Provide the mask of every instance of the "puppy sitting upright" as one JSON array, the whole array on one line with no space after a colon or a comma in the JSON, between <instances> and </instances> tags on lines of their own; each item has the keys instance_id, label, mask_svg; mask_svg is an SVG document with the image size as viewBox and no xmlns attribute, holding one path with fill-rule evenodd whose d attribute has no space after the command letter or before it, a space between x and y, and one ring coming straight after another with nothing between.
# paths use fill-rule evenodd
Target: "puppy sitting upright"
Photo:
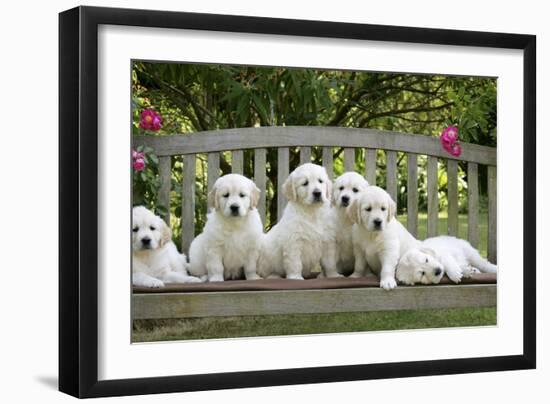
<instances>
[{"instance_id":1,"label":"puppy sitting upright","mask_svg":"<svg viewBox=\"0 0 550 404\"><path fill-rule=\"evenodd\" d=\"M323 249L331 237L326 230L326 224L330 208L329 204L331 189L331 183L324 168L315 164L307 163L296 168L289 176L281 188L288 201L287 205L279 221L267 234L264 238L259 264L259 272L262 277L285 277L289 279L302 279L312 276L312 272L320 268Z\"/></svg>"},{"instance_id":2,"label":"puppy sitting upright","mask_svg":"<svg viewBox=\"0 0 550 404\"><path fill-rule=\"evenodd\" d=\"M229 174L218 178L208 196L209 206L214 208L207 216L207 221L202 233L195 238L191 244L189 252L190 258L190 271L193 275L200 276L207 275L210 282L222 281L230 279L259 279L256 268L263 231L263 227L260 216L256 208L259 199L260 191L252 181L240 174Z\"/></svg>"},{"instance_id":3,"label":"puppy sitting upright","mask_svg":"<svg viewBox=\"0 0 550 404\"><path fill-rule=\"evenodd\" d=\"M184 254L180 254L171 239L171 230L163 220L152 212L142 206L135 206L132 211L132 280L133 286L154 287L152 288L163 287L165 283L182 283L201 282L200 279L188 275L186 258Z\"/></svg>"},{"instance_id":4,"label":"puppy sitting upright","mask_svg":"<svg viewBox=\"0 0 550 404\"><path fill-rule=\"evenodd\" d=\"M370 186L358 197L349 209L350 219L354 222L352 238L354 247L355 263L355 270L351 277L359 277L364 275L367 265L380 277L380 287L389 290L396 287L395 270L400 258L405 252L419 243L395 217L396 209L396 204L385 190L375 186Z\"/></svg>"},{"instance_id":5,"label":"puppy sitting upright","mask_svg":"<svg viewBox=\"0 0 550 404\"><path fill-rule=\"evenodd\" d=\"M355 172L346 172L340 176L334 181L332 195L332 205L328 222L328 230L334 237L334 241L328 245L323 258L323 269L325 277L338 277L351 274L354 269L354 256L352 238L352 231L353 223L347 213L347 209L357 197L362 192L369 186L368 182L359 174Z\"/></svg>"}]
</instances>

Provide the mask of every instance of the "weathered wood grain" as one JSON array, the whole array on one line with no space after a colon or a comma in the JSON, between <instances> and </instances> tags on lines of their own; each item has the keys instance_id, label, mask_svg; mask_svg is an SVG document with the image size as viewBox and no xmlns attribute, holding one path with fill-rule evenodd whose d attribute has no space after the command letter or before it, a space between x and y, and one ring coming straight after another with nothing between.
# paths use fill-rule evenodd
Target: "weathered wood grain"
<instances>
[{"instance_id":1,"label":"weathered wood grain","mask_svg":"<svg viewBox=\"0 0 550 404\"><path fill-rule=\"evenodd\" d=\"M232 173L239 174L243 175L243 165L244 159L243 154L243 150L235 150L233 151L232 152Z\"/></svg>"},{"instance_id":2,"label":"weathered wood grain","mask_svg":"<svg viewBox=\"0 0 550 404\"><path fill-rule=\"evenodd\" d=\"M132 314L134 319L155 319L230 316L287 314L294 313L329 313L427 309L437 308L490 307L496 306L496 284L487 285L426 286L400 287L390 292L377 288L259 291L190 293L161 293L133 294Z\"/></svg>"},{"instance_id":3,"label":"weathered wood grain","mask_svg":"<svg viewBox=\"0 0 550 404\"><path fill-rule=\"evenodd\" d=\"M351 171L355 171L355 149L353 148L344 148L344 167L346 172Z\"/></svg>"},{"instance_id":4,"label":"weathered wood grain","mask_svg":"<svg viewBox=\"0 0 550 404\"><path fill-rule=\"evenodd\" d=\"M260 190L260 195L257 208L262 220L262 223L265 224L266 208L266 149L254 149L254 180L257 186Z\"/></svg>"},{"instance_id":5,"label":"weathered wood grain","mask_svg":"<svg viewBox=\"0 0 550 404\"><path fill-rule=\"evenodd\" d=\"M366 172L365 177L370 185L376 185L376 171L377 153L377 149L365 149L365 162Z\"/></svg>"},{"instance_id":6,"label":"weathered wood grain","mask_svg":"<svg viewBox=\"0 0 550 404\"><path fill-rule=\"evenodd\" d=\"M218 152L212 152L208 154L207 171L207 188L208 192L210 192L214 184L220 175L220 156Z\"/></svg>"},{"instance_id":7,"label":"weathered wood grain","mask_svg":"<svg viewBox=\"0 0 550 404\"><path fill-rule=\"evenodd\" d=\"M389 150L386 153L386 190L390 195L395 202L398 203L397 196L397 152Z\"/></svg>"},{"instance_id":8,"label":"weathered wood grain","mask_svg":"<svg viewBox=\"0 0 550 404\"><path fill-rule=\"evenodd\" d=\"M171 156L163 156L159 158L159 175L160 185L158 195L158 203L166 209L166 214L162 216L166 223L170 226L170 202L171 180Z\"/></svg>"},{"instance_id":9,"label":"weathered wood grain","mask_svg":"<svg viewBox=\"0 0 550 404\"><path fill-rule=\"evenodd\" d=\"M194 154L191 154L183 156L183 173L182 196L182 251L187 255L189 247L194 237L195 201L196 160L196 156Z\"/></svg>"},{"instance_id":10,"label":"weathered wood grain","mask_svg":"<svg viewBox=\"0 0 550 404\"><path fill-rule=\"evenodd\" d=\"M428 156L427 169L427 189L428 209L427 232L427 237L433 237L438 235L438 216L439 212L438 189L438 161L436 157Z\"/></svg>"},{"instance_id":11,"label":"weathered wood grain","mask_svg":"<svg viewBox=\"0 0 550 404\"><path fill-rule=\"evenodd\" d=\"M311 156L312 154L311 147L305 146L301 146L300 149L300 164L311 163Z\"/></svg>"},{"instance_id":12,"label":"weathered wood grain","mask_svg":"<svg viewBox=\"0 0 550 404\"><path fill-rule=\"evenodd\" d=\"M458 236L458 167L458 163L454 160L447 160L447 190L448 208L447 231L450 236Z\"/></svg>"},{"instance_id":13,"label":"weathered wood grain","mask_svg":"<svg viewBox=\"0 0 550 404\"><path fill-rule=\"evenodd\" d=\"M407 182L407 228L414 237L418 237L418 162L417 155L412 153L407 153L407 160L408 173Z\"/></svg>"},{"instance_id":14,"label":"weathered wood grain","mask_svg":"<svg viewBox=\"0 0 550 404\"><path fill-rule=\"evenodd\" d=\"M479 199L478 176L478 164L474 163L468 163L468 239L474 248L478 248L479 240L478 218L479 210Z\"/></svg>"},{"instance_id":15,"label":"weathered wood grain","mask_svg":"<svg viewBox=\"0 0 550 404\"><path fill-rule=\"evenodd\" d=\"M278 148L277 180L278 184L277 189L277 221L281 218L282 214L287 202L283 194L282 189L283 184L287 178L289 174L289 148Z\"/></svg>"},{"instance_id":16,"label":"weathered wood grain","mask_svg":"<svg viewBox=\"0 0 550 404\"><path fill-rule=\"evenodd\" d=\"M333 164L333 152L332 147L323 147L322 152L322 161L323 165L325 168L330 179L332 180L334 175Z\"/></svg>"},{"instance_id":17,"label":"weathered wood grain","mask_svg":"<svg viewBox=\"0 0 550 404\"><path fill-rule=\"evenodd\" d=\"M476 162L481 164L496 165L496 148L465 143L461 143L463 153L458 157L451 156L442 149L438 139L433 137L395 132L361 128L305 126L295 126L275 127L243 128L199 132L191 134L164 136L133 136L133 146L144 145L152 147L157 155L178 155L194 153L205 153L215 151L235 150L257 148L307 146L330 146L334 147L382 149L431 155L442 158Z\"/></svg>"}]
</instances>

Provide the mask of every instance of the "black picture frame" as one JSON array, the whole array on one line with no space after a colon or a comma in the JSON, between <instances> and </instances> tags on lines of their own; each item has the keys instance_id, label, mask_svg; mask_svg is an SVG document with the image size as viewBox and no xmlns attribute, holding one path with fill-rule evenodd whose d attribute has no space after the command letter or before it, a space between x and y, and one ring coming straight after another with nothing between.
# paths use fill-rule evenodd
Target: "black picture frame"
<instances>
[{"instance_id":1,"label":"black picture frame","mask_svg":"<svg viewBox=\"0 0 550 404\"><path fill-rule=\"evenodd\" d=\"M536 142L535 131L536 109L536 36L527 35L312 21L144 10L78 7L59 14L59 184L59 390L80 398L283 385L495 371L536 368L536 185ZM524 209L523 261L523 354L508 356L290 369L98 381L98 269L98 171L97 167L98 155L98 28L99 24L316 37L495 48L519 49L523 51L524 69L523 85L524 203L530 209Z\"/></svg>"}]
</instances>

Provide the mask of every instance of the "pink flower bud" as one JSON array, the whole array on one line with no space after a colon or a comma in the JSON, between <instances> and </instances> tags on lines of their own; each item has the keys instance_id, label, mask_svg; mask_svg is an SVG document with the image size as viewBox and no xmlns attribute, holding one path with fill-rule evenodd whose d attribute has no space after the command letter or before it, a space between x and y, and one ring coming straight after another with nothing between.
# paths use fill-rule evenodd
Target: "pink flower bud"
<instances>
[{"instance_id":1,"label":"pink flower bud","mask_svg":"<svg viewBox=\"0 0 550 404\"><path fill-rule=\"evenodd\" d=\"M461 152L461 147L458 142L458 128L455 126L449 126L443 130L440 136L440 141L442 148L452 155L456 157L460 156Z\"/></svg>"}]
</instances>

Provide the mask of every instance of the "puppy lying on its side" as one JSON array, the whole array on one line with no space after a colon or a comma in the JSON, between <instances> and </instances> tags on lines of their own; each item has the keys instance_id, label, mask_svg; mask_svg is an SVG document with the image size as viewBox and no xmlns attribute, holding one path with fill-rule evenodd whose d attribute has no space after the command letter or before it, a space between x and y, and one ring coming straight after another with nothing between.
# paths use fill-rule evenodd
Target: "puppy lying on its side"
<instances>
[{"instance_id":1,"label":"puppy lying on its side","mask_svg":"<svg viewBox=\"0 0 550 404\"><path fill-rule=\"evenodd\" d=\"M259 272L262 277L285 277L289 279L301 279L312 277L315 271L320 268L322 256L330 237L326 230L326 223L330 207L331 182L327 175L325 168L311 163L306 163L296 168L289 176L281 188L288 202L280 221L265 235L259 262Z\"/></svg>"},{"instance_id":2,"label":"puppy lying on its side","mask_svg":"<svg viewBox=\"0 0 550 404\"><path fill-rule=\"evenodd\" d=\"M406 251L419 243L395 217L396 205L387 192L376 186L369 186L354 202L349 210L350 219L355 223L352 235L355 259L355 270L351 277L359 277L364 275L368 265L380 278L380 287L389 290L396 287L395 270L400 258Z\"/></svg>"},{"instance_id":3,"label":"puppy lying on its side","mask_svg":"<svg viewBox=\"0 0 550 404\"><path fill-rule=\"evenodd\" d=\"M332 195L332 205L327 223L327 231L333 235L334 241L329 243L325 252L323 262L323 272L325 277L338 277L351 274L354 269L354 256L352 238L352 231L353 223L347 213L347 208L353 203L357 196L369 186L368 182L359 174L355 172L346 172L340 176L334 181Z\"/></svg>"},{"instance_id":4,"label":"puppy lying on its side","mask_svg":"<svg viewBox=\"0 0 550 404\"><path fill-rule=\"evenodd\" d=\"M207 217L207 221L202 233L195 238L191 244L189 252L190 260L190 273L200 277L207 275L210 282L222 281L230 279L259 279L256 268L263 234L263 227L260 216L256 208L259 199L260 191L252 180L238 174L229 174L218 178L208 196L208 201L213 210Z\"/></svg>"},{"instance_id":5,"label":"puppy lying on its side","mask_svg":"<svg viewBox=\"0 0 550 404\"><path fill-rule=\"evenodd\" d=\"M200 279L188 275L186 258L184 254L180 254L171 239L171 230L163 220L152 212L142 206L133 207L132 214L132 282L134 286L139 286L156 288L163 287L165 283L186 283L201 282Z\"/></svg>"},{"instance_id":6,"label":"puppy lying on its side","mask_svg":"<svg viewBox=\"0 0 550 404\"><path fill-rule=\"evenodd\" d=\"M404 254L397 267L396 276L400 282L410 285L417 283L428 284L438 284L445 273L455 283L460 282L463 277L468 279L474 272L497 273L497 267L481 257L478 251L465 240L449 236L439 236L424 240L419 246L411 249Z\"/></svg>"}]
</instances>

